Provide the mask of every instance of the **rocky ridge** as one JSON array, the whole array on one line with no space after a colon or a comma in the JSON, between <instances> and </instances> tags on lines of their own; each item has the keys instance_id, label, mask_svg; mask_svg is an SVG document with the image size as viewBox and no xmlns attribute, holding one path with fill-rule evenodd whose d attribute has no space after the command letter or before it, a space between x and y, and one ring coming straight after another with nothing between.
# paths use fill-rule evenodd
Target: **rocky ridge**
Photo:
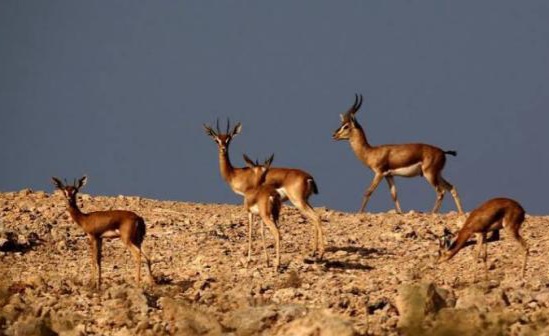
<instances>
[{"instance_id":1,"label":"rocky ridge","mask_svg":"<svg viewBox=\"0 0 549 336\"><path fill-rule=\"evenodd\" d=\"M437 238L444 225L456 231L460 221L456 213L437 215L415 213L348 214L318 207L328 240L324 261L318 262L308 256L311 239L311 226L292 206L284 205L281 218L281 273L275 273L264 263L259 235L254 238L254 260L246 267L247 239L247 216L242 206L161 201L125 196L112 197L80 195L83 211L118 209L132 210L145 218L148 229L144 245L153 261L153 272L158 284L139 288L134 283L134 265L130 254L118 240L108 240L103 245L103 288L99 292L91 287L89 251L86 237L68 215L62 195L22 189L18 192L0 193L0 334L13 335L331 335L403 334L462 335L497 334L549 334L549 261L546 253L549 243L545 230L549 222L548 216L527 216L521 233L531 247L526 280L520 280L521 250L503 231L501 240L488 244L489 272L486 278L482 265L474 260L472 246L461 251L450 263L435 266L438 246ZM269 253L274 254L272 240L268 233Z\"/></svg>"}]
</instances>

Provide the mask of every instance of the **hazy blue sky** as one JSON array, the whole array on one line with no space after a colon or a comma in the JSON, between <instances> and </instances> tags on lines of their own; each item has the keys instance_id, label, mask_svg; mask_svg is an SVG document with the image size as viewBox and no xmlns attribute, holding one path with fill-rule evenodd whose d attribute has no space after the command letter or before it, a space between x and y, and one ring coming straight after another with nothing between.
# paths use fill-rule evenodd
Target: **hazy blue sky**
<instances>
[{"instance_id":1,"label":"hazy blue sky","mask_svg":"<svg viewBox=\"0 0 549 336\"><path fill-rule=\"evenodd\" d=\"M423 142L458 151L458 157L448 157L444 176L457 187L467 211L493 196L507 196L519 200L530 213L549 214L546 189L549 185L549 1L478 1L191 1L6 1L0 1L0 191L27 188L51 191L50 175L71 178L89 174L86 192L97 195L122 194L183 201L241 203L219 176L216 145L203 133L202 124L229 117L244 124L242 134L234 139L230 152L234 165L243 166L242 153L263 158L274 152L276 165L299 167L313 174L321 192L311 200L314 205L356 211L373 173L356 159L347 142L334 142L330 135L339 125L339 115L352 104L355 92L365 94L364 106L357 116L372 144ZM403 209L431 210L436 195L425 179L395 179ZM383 211L394 208L385 182L373 196L368 210ZM442 210L456 209L448 194Z\"/></svg>"}]
</instances>

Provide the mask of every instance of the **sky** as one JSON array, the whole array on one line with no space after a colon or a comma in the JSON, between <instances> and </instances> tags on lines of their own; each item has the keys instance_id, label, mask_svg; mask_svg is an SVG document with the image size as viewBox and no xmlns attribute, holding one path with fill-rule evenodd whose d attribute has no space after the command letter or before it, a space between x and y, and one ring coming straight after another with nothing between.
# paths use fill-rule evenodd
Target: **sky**
<instances>
[{"instance_id":1,"label":"sky","mask_svg":"<svg viewBox=\"0 0 549 336\"><path fill-rule=\"evenodd\" d=\"M215 124L216 118L242 123L242 132L231 143L230 154L234 166L243 166L242 153L261 159L275 153L274 166L301 168L314 176L321 194L311 197L312 205L347 211L358 211L363 193L374 174L355 157L348 143L332 141L331 135L340 123L339 115L352 105L355 93L364 94L364 104L356 116L372 145L423 142L459 152L457 157L448 157L443 176L455 185L468 212L489 198L501 196L517 199L531 214L549 214L546 189L549 184L549 2L544 0L378 1L134 1L29 0L0 2L0 192L24 189L52 191L51 175L70 180L88 174L88 183L83 191L95 195L135 195L149 198L207 203L242 203L241 197L233 193L220 176L216 144L203 132L202 123ZM433 188L421 178L395 178L402 210L430 211L436 198ZM394 209L386 182L372 195L367 211L378 212ZM452 198L447 194L442 211L456 210Z\"/></svg>"}]
</instances>

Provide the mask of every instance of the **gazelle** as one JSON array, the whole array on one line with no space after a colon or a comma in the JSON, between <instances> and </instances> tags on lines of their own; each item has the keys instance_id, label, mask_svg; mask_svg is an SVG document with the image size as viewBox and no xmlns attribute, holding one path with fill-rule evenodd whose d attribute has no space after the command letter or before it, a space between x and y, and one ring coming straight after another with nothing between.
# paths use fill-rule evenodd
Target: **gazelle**
<instances>
[{"instance_id":1,"label":"gazelle","mask_svg":"<svg viewBox=\"0 0 549 336\"><path fill-rule=\"evenodd\" d=\"M477 259L481 254L482 245L484 245L483 259L486 273L487 273L487 250L486 237L488 232L499 230L504 227L512 238L519 243L524 253L524 257L522 271L522 277L524 278L526 268L528 253L528 247L526 243L519 233L521 226L525 219L525 211L519 203L511 199L505 198L494 198L484 203L472 211L459 231L456 238L451 242L453 235L446 227L439 243L439 262L443 262L449 260L463 248L470 237L474 234L477 236Z\"/></svg>"},{"instance_id":2,"label":"gazelle","mask_svg":"<svg viewBox=\"0 0 549 336\"><path fill-rule=\"evenodd\" d=\"M289 168L281 168L275 167L268 170L266 174L264 183L274 186L280 195L283 202L288 200L308 218L312 223L312 227L314 240L312 245L314 254L318 253L320 260L324 252L324 236L322 227L320 217L311 206L308 201L312 193L317 194L318 190L313 177L309 174L301 170ZM253 184L253 171L248 167L238 168L233 166L230 161L228 151L231 140L241 132L242 127L239 122L231 131L229 122L228 121L226 132L222 133L219 128L219 123L217 120L215 132L211 127L204 125L205 133L215 141L218 147L219 165L221 176L229 185L234 192L241 195Z\"/></svg>"},{"instance_id":3,"label":"gazelle","mask_svg":"<svg viewBox=\"0 0 549 336\"><path fill-rule=\"evenodd\" d=\"M276 257L274 265L275 273L280 265L280 234L278 228L278 220L282 202L280 195L274 186L267 184L263 184L266 175L271 165L274 154L261 165L256 161L255 163L244 154L244 159L247 165L253 173L252 184L244 192L244 206L248 213L249 218L248 233L248 264L251 259L252 236L253 220L253 215L259 215L261 220L261 233L264 253L267 265L269 267L269 260L266 248L264 229L264 225L266 225L275 239L275 245Z\"/></svg>"},{"instance_id":4,"label":"gazelle","mask_svg":"<svg viewBox=\"0 0 549 336\"><path fill-rule=\"evenodd\" d=\"M68 210L71 217L83 230L88 236L91 252L92 267L96 278L96 283L97 289L100 289L101 283L101 260L102 238L107 237L120 237L123 243L127 246L134 258L137 267L136 274L137 283L140 284L141 266L141 255L145 258L146 263L150 280L154 283L154 279L151 272L150 260L148 256L143 252L141 247L146 231L144 219L133 212L121 210L99 211L87 213L83 213L79 208L77 202L77 195L80 190L87 182L87 178L85 175L72 185L64 184L56 177L52 177L53 184L58 189L62 191L68 205Z\"/></svg>"},{"instance_id":5,"label":"gazelle","mask_svg":"<svg viewBox=\"0 0 549 336\"><path fill-rule=\"evenodd\" d=\"M401 208L397 196L396 188L393 176L414 177L422 174L435 189L437 196L432 212L435 213L439 211L445 192L449 190L454 199L459 213L463 213L461 202L455 187L443 178L441 174L446 161L445 155L456 155L456 151L444 151L437 147L425 144L417 143L407 144L370 146L364 131L355 116L362 104L363 97L355 94L355 102L345 114L341 114L341 125L333 134L333 140L348 140L352 149L359 160L371 169L375 174L370 186L366 189L359 212L363 212L371 196L381 181L385 178L389 186L392 198L397 212L401 214Z\"/></svg>"}]
</instances>

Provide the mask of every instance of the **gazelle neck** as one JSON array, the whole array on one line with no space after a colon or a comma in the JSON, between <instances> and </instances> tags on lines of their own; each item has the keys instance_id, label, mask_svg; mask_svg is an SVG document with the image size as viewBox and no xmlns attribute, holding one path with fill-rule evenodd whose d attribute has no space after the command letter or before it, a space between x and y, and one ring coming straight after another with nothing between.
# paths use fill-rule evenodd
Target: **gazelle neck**
<instances>
[{"instance_id":1,"label":"gazelle neck","mask_svg":"<svg viewBox=\"0 0 549 336\"><path fill-rule=\"evenodd\" d=\"M359 158L363 156L372 148L368 142L365 134L362 128L358 123L352 131L349 141L351 147L354 152Z\"/></svg>"},{"instance_id":2,"label":"gazelle neck","mask_svg":"<svg viewBox=\"0 0 549 336\"><path fill-rule=\"evenodd\" d=\"M228 151L228 147L225 151L219 150L219 162L220 172L222 176L225 181L230 181L231 178L234 171L234 168L231 163L229 158Z\"/></svg>"},{"instance_id":3,"label":"gazelle neck","mask_svg":"<svg viewBox=\"0 0 549 336\"><path fill-rule=\"evenodd\" d=\"M85 215L78 207L76 199L75 199L68 201L68 210L71 217L78 225L82 226L81 221L82 219Z\"/></svg>"}]
</instances>

